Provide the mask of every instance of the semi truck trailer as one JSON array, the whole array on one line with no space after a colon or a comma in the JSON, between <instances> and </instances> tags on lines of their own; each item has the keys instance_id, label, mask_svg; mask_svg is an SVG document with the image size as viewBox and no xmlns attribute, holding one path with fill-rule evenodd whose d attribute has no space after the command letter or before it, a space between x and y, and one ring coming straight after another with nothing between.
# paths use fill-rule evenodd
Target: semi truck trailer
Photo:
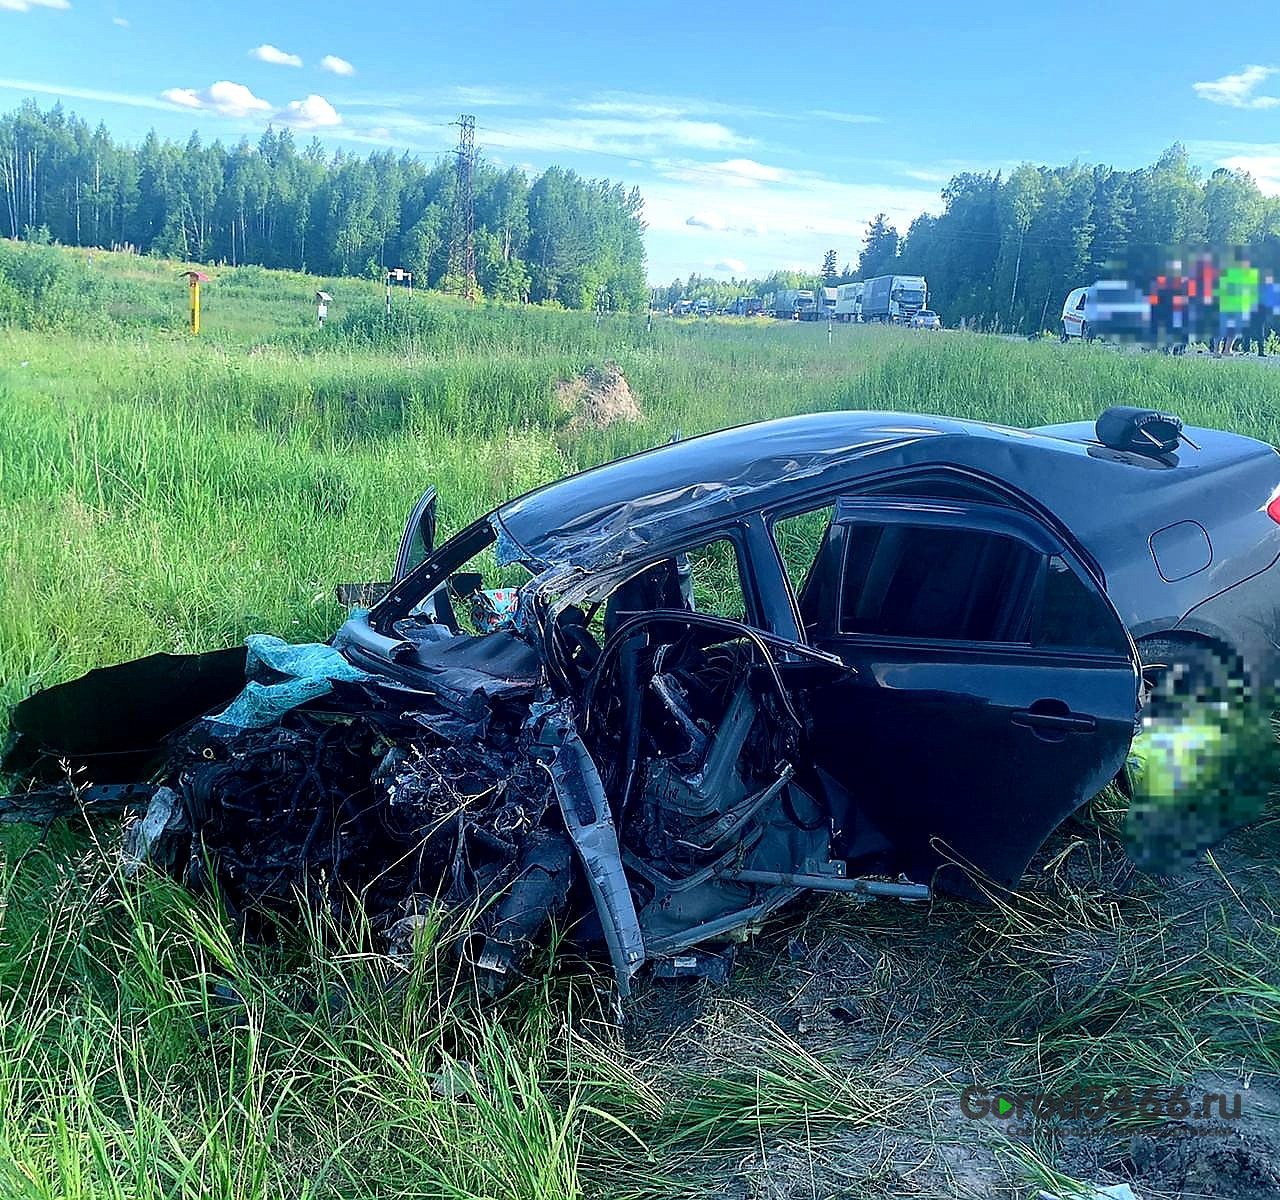
<instances>
[{"instance_id":1,"label":"semi truck trailer","mask_svg":"<svg viewBox=\"0 0 1280 1200\"><path fill-rule=\"evenodd\" d=\"M927 306L927 287L925 278L921 276L887 275L865 280L861 303L862 320L903 324L907 324L916 313Z\"/></svg>"}]
</instances>

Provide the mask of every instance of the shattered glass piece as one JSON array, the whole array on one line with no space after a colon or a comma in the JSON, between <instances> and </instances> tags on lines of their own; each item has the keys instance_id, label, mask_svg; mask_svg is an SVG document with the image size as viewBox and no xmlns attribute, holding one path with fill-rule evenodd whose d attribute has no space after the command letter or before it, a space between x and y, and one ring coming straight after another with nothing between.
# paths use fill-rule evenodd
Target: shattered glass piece
<instances>
[{"instance_id":1,"label":"shattered glass piece","mask_svg":"<svg viewBox=\"0 0 1280 1200\"><path fill-rule=\"evenodd\" d=\"M526 561L528 557L522 546L509 534L496 515L490 519L496 536L494 551L498 566L506 566L516 563Z\"/></svg>"}]
</instances>

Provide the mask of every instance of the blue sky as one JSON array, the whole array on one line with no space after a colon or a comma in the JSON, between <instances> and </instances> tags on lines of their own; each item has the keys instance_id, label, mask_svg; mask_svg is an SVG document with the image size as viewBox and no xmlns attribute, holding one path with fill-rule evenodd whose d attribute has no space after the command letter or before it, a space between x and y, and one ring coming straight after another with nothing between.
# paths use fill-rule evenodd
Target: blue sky
<instances>
[{"instance_id":1,"label":"blue sky","mask_svg":"<svg viewBox=\"0 0 1280 1200\"><path fill-rule=\"evenodd\" d=\"M638 186L646 200L649 277L656 285L684 275L761 275L779 266L816 270L825 249L836 248L841 264L856 259L867 221L882 209L903 228L921 210L940 210L939 188L954 172L1083 159L1131 168L1151 163L1170 142L1183 141L1199 166L1243 166L1272 194L1280 193L1280 47L1274 46L1275 4L1241 3L1221 12L1199 3L955 3L909 0L894 6L658 0L629 4L492 0L454 4L215 0L207 5L159 0L0 0L0 110L33 96L44 106L56 100L122 139L138 142L151 127L169 138L255 139L269 121L293 126L301 143L315 134L330 147L407 149L430 161L456 143L458 113L476 114L478 147L488 160L537 172L552 162Z\"/></svg>"}]
</instances>

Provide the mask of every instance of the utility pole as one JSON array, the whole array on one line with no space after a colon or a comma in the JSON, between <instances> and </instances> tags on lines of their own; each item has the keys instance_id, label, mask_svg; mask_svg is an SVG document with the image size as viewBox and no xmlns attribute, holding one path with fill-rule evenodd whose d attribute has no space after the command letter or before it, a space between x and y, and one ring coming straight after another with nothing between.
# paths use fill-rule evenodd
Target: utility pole
<instances>
[{"instance_id":1,"label":"utility pole","mask_svg":"<svg viewBox=\"0 0 1280 1200\"><path fill-rule=\"evenodd\" d=\"M473 184L475 115L462 114L456 123L460 130L457 152L455 197L452 220L449 275L463 281L464 294L468 300L474 300L476 292L474 239L474 207Z\"/></svg>"}]
</instances>

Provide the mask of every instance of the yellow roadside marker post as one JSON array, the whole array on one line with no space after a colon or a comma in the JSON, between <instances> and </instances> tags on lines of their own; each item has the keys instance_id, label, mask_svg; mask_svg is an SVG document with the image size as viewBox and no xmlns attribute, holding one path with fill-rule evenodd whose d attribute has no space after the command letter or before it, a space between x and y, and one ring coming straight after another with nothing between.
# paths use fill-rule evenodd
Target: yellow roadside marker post
<instances>
[{"instance_id":1,"label":"yellow roadside marker post","mask_svg":"<svg viewBox=\"0 0 1280 1200\"><path fill-rule=\"evenodd\" d=\"M210 277L202 272L193 269L179 272L188 279L189 285L190 307L190 330L193 335L198 335L200 327L200 282L210 282Z\"/></svg>"}]
</instances>

